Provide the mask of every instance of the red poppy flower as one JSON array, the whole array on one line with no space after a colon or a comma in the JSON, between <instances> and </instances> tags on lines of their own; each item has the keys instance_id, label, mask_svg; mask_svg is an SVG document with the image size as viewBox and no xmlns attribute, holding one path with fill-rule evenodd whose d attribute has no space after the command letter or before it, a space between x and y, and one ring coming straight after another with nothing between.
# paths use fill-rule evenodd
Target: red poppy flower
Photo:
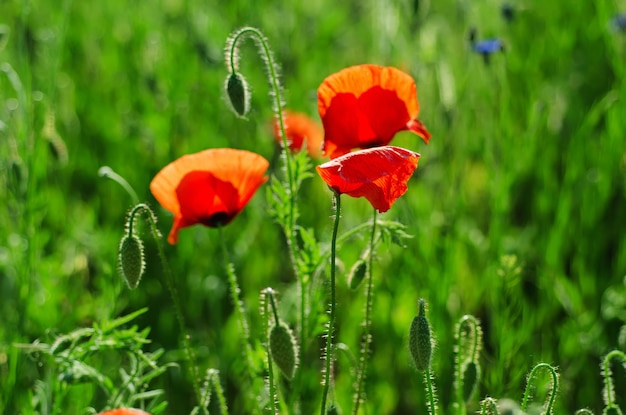
<instances>
[{"instance_id":1,"label":"red poppy flower","mask_svg":"<svg viewBox=\"0 0 626 415\"><path fill-rule=\"evenodd\" d=\"M428 144L431 135L417 118L419 107L415 82L409 75L395 68L367 64L346 68L326 78L318 89L318 110L322 119L325 135L323 147L325 155L332 159L347 153L355 148L366 148L387 145L398 131L407 130L414 132Z\"/></svg>"},{"instance_id":2,"label":"red poppy flower","mask_svg":"<svg viewBox=\"0 0 626 415\"><path fill-rule=\"evenodd\" d=\"M144 411L138 409L128 408L117 408L119 409L115 409L99 413L98 415L150 415L150 414Z\"/></svg>"},{"instance_id":3,"label":"red poppy flower","mask_svg":"<svg viewBox=\"0 0 626 415\"><path fill-rule=\"evenodd\" d=\"M409 150L392 146L383 146L374 148L352 152L331 160L316 167L320 176L335 192L355 197L365 197L380 213L388 211L395 201L407 191L407 183L418 165L419 154Z\"/></svg>"},{"instance_id":4,"label":"red poppy flower","mask_svg":"<svg viewBox=\"0 0 626 415\"><path fill-rule=\"evenodd\" d=\"M320 127L310 118L305 114L283 110L284 121L289 148L293 151L300 151L306 139L307 151L313 157L320 157L321 153L323 138L323 134ZM275 140L282 145L282 138L280 132L280 125L277 118L275 118L273 128Z\"/></svg>"},{"instance_id":5,"label":"red poppy flower","mask_svg":"<svg viewBox=\"0 0 626 415\"><path fill-rule=\"evenodd\" d=\"M150 185L151 192L161 205L174 214L174 222L168 238L168 243L177 244L179 230L199 223L209 227L217 227L227 224L244 208L255 192L267 179L264 175L270 163L261 156L245 150L225 149L210 149L197 153L183 156L165 167L155 176Z\"/></svg>"}]
</instances>

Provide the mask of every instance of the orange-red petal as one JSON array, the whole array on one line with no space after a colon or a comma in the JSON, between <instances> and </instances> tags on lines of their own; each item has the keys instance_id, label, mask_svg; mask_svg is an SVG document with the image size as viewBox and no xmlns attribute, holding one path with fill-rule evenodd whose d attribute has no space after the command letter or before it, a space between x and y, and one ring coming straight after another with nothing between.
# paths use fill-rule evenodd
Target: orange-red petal
<instances>
[{"instance_id":1,"label":"orange-red petal","mask_svg":"<svg viewBox=\"0 0 626 415\"><path fill-rule=\"evenodd\" d=\"M155 176L150 185L151 192L160 204L174 215L174 222L168 238L169 243L177 243L179 229L199 223L211 227L224 225L231 221L245 206L257 190L267 179L264 175L270 163L260 155L245 150L227 149L210 149L197 153L183 156L165 167Z\"/></svg>"},{"instance_id":2,"label":"orange-red petal","mask_svg":"<svg viewBox=\"0 0 626 415\"><path fill-rule=\"evenodd\" d=\"M323 138L323 134L318 124L305 114L287 110L283 110L283 114L288 144L290 149L297 152L301 150L304 142L306 141L307 151L312 157L320 157L321 153ZM275 118L273 128L274 132L274 136L277 142L282 145L282 139L280 131L280 126L277 118Z\"/></svg>"},{"instance_id":3,"label":"orange-red petal","mask_svg":"<svg viewBox=\"0 0 626 415\"><path fill-rule=\"evenodd\" d=\"M336 192L354 197L364 197L380 212L385 212L390 209L394 202L407 191L407 183L417 167L420 154L399 147L387 146L373 148L352 152L331 160L316 167L321 178Z\"/></svg>"},{"instance_id":4,"label":"orange-red petal","mask_svg":"<svg viewBox=\"0 0 626 415\"><path fill-rule=\"evenodd\" d=\"M99 413L98 415L150 415L150 414L142 410L131 408L119 408L115 409Z\"/></svg>"},{"instance_id":5,"label":"orange-red petal","mask_svg":"<svg viewBox=\"0 0 626 415\"><path fill-rule=\"evenodd\" d=\"M415 82L409 75L399 69L366 64L346 68L326 78L318 89L318 110L322 120L325 132L324 143L324 153L331 158L339 157L355 148L366 148L387 145L398 131L407 130L415 132L427 142L430 135L418 120L419 129L412 128L419 112L419 107Z\"/></svg>"}]
</instances>

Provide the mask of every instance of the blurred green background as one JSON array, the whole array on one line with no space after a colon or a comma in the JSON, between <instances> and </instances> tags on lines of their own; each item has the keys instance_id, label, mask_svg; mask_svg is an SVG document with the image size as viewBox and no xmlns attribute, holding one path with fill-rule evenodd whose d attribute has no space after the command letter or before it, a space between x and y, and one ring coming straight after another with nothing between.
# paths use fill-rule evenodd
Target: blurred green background
<instances>
[{"instance_id":1,"label":"blurred green background","mask_svg":"<svg viewBox=\"0 0 626 415\"><path fill-rule=\"evenodd\" d=\"M219 1L177 0L143 1L0 0L0 82L0 272L0 413L30 413L35 381L56 376L53 367L43 365L14 346L63 333L148 306L136 324L151 328L151 348L165 347L167 360L181 360L180 335L154 245L145 231L147 272L139 289L128 291L116 270L117 249L132 200L118 185L97 175L105 164L124 177L157 212L161 232L168 233L172 217L158 206L147 189L153 175L176 157L207 148L230 147L252 150L271 160L276 149L269 125L273 113L264 66L251 40L241 47L241 71L252 87L252 109L246 121L231 114L223 96L225 41L232 31L245 25L259 27L268 38L281 69L287 107L317 117L316 89L327 75L354 64L372 63L401 67L416 79L422 120L433 136L429 146L410 133L399 133L393 144L421 152L420 165L405 194L383 218L401 221L415 237L403 247L382 246L374 268L373 345L367 388L369 414L424 413L425 407L421 377L411 365L406 342L419 297L426 299L437 344L434 363L441 406L448 411L452 393L454 324L466 312L479 317L485 331L480 396L521 398L527 372L541 360L559 367L561 386L558 413L588 407L598 414L603 406L599 361L611 348L625 350L626 272L626 34L612 26L611 19L626 8L624 2L511 1L513 20L504 19L501 1L440 0L436 1ZM179 245L166 247L201 368L218 367L233 413L237 413L237 378L230 375L239 351L217 231L196 226L181 232ZM295 324L294 283L283 236L268 214L263 191L224 232L253 323L258 323L259 291L270 285L282 293L285 320ZM301 222L326 243L330 238L332 206L330 193L316 175L302 189ZM343 273L339 275L339 315L337 340L358 352L364 295L347 289ZM187 413L195 402L185 370L170 370L161 381L170 403L168 414ZM343 198L343 231L369 220L372 209L365 200ZM488 64L471 49L467 36L474 26L480 38L501 37L506 51L492 55ZM87 387L77 386L62 414L82 414L88 405L99 409L98 395ZM351 401L350 362L340 357L336 367L338 403L347 411ZM341 246L340 256L347 270L367 244L368 233ZM624 371L616 368L618 403L626 405Z\"/></svg>"}]
</instances>

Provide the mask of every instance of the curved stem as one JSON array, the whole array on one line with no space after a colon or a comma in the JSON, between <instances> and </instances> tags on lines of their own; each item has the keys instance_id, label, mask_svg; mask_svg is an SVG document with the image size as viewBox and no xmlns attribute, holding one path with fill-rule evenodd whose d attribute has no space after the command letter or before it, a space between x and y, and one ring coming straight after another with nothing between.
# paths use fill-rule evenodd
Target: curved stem
<instances>
[{"instance_id":1,"label":"curved stem","mask_svg":"<svg viewBox=\"0 0 626 415\"><path fill-rule=\"evenodd\" d=\"M341 209L340 211L341 194L335 192L335 218L331 242L331 261L330 284L331 295L330 310L330 314L328 326L326 349L324 379L321 410L321 415L325 415L327 398L330 385L330 378L332 354L333 333L335 320L336 296L336 289L335 285L336 275L336 243Z\"/></svg>"},{"instance_id":2,"label":"curved stem","mask_svg":"<svg viewBox=\"0 0 626 415\"><path fill-rule=\"evenodd\" d=\"M289 148L286 132L286 125L282 109L283 98L277 72L272 53L265 37L260 30L252 27L244 27L235 33L229 41L228 52L229 65L231 73L237 72L237 42L247 35L252 36L256 39L262 51L262 56L266 64L274 102L274 110L278 119L282 142L282 153L285 159L285 166L290 200L289 207L289 214L284 231L295 278L298 282L300 294L300 345L304 356L306 347L305 338L307 330L307 318L306 287L307 283L301 275L297 267L296 254L297 245L295 231L295 209L297 193L292 158Z\"/></svg>"},{"instance_id":3,"label":"curved stem","mask_svg":"<svg viewBox=\"0 0 626 415\"><path fill-rule=\"evenodd\" d=\"M147 214L152 236L155 241L158 253L162 266L166 284L174 305L176 318L183 337L183 346L191 367L192 377L192 381L197 400L200 404L202 396L198 376L198 369L194 352L190 344L190 337L186 330L186 324L184 318L173 275L166 258L160 234L156 225L156 219L153 212L148 205L142 203L135 206L130 213L129 224L129 234L131 234L135 215L143 213ZM203 406L203 412L208 415L208 410Z\"/></svg>"},{"instance_id":4,"label":"curved stem","mask_svg":"<svg viewBox=\"0 0 626 415\"><path fill-rule=\"evenodd\" d=\"M606 404L608 409L614 406L614 392L615 394L614 387L612 376L611 366L611 359L618 358L622 360L622 363L626 364L626 354L618 350L613 350L606 355L603 361L603 373Z\"/></svg>"},{"instance_id":5,"label":"curved stem","mask_svg":"<svg viewBox=\"0 0 626 415\"><path fill-rule=\"evenodd\" d=\"M371 326L371 322L373 282L372 274L374 253L377 218L377 210L373 209L372 227L369 246L368 271L368 279L366 293L366 304L364 326L364 338L359 363L359 367L357 376L358 380L357 390L355 394L352 414L357 415L360 404L363 399L367 365L371 340L370 330Z\"/></svg>"},{"instance_id":6,"label":"curved stem","mask_svg":"<svg viewBox=\"0 0 626 415\"><path fill-rule=\"evenodd\" d=\"M544 369L548 370L552 378L552 389L551 387L548 403L544 414L551 415L558 390L558 375L555 368L547 363L539 363L530 372L525 390L521 407L522 411L526 412L529 400L532 393L531 391L534 387L534 381L537 375L537 373L540 369Z\"/></svg>"},{"instance_id":7,"label":"curved stem","mask_svg":"<svg viewBox=\"0 0 626 415\"><path fill-rule=\"evenodd\" d=\"M136 193L130 184L121 176L114 171L108 166L102 166L98 171L99 176L102 177L108 178L116 182L130 195L133 202L135 204L139 203L139 199Z\"/></svg>"},{"instance_id":8,"label":"curved stem","mask_svg":"<svg viewBox=\"0 0 626 415\"><path fill-rule=\"evenodd\" d=\"M266 39L262 32L258 29L251 27L244 27L237 32L233 37L229 49L229 55L230 69L231 73L236 72L237 66L236 60L237 42L246 35L254 36L259 43L263 52L263 56L269 75L270 82L273 92L275 110L279 123L282 141L283 150L285 155L287 175L290 195L292 199L292 204L290 204L289 231L288 237L291 243L293 238L294 213L295 194L291 157L287 140L284 118L282 111L282 95L277 73L272 54Z\"/></svg>"}]
</instances>

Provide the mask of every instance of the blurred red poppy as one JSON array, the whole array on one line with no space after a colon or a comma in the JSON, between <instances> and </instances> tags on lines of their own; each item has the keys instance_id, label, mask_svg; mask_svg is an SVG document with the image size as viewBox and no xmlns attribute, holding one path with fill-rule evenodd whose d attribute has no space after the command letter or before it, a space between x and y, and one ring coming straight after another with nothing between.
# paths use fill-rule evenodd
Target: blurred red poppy
<instances>
[{"instance_id":1,"label":"blurred red poppy","mask_svg":"<svg viewBox=\"0 0 626 415\"><path fill-rule=\"evenodd\" d=\"M291 150L296 152L301 150L304 142L306 141L307 151L311 157L319 158L321 155L323 136L320 126L305 114L283 110L284 119L287 138L288 143ZM280 132L280 126L277 118L275 118L273 128L275 140L282 145L282 138Z\"/></svg>"},{"instance_id":2,"label":"blurred red poppy","mask_svg":"<svg viewBox=\"0 0 626 415\"><path fill-rule=\"evenodd\" d=\"M168 238L168 243L177 244L179 230L199 223L209 227L216 227L228 224L245 206L257 190L267 179L264 175L270 163L260 155L245 150L227 149L210 149L197 153L183 156L165 167L155 176L150 185L150 190L159 203L174 215L174 222Z\"/></svg>"},{"instance_id":3,"label":"blurred red poppy","mask_svg":"<svg viewBox=\"0 0 626 415\"><path fill-rule=\"evenodd\" d=\"M395 201L407 191L407 183L418 165L419 154L406 149L392 146L384 146L352 152L341 156L316 167L320 176L335 192L355 197L365 197L380 213L388 211Z\"/></svg>"},{"instance_id":4,"label":"blurred red poppy","mask_svg":"<svg viewBox=\"0 0 626 415\"><path fill-rule=\"evenodd\" d=\"M144 411L138 409L128 408L117 408L119 409L115 409L99 413L98 415L150 415L150 414Z\"/></svg>"},{"instance_id":5,"label":"blurred red poppy","mask_svg":"<svg viewBox=\"0 0 626 415\"><path fill-rule=\"evenodd\" d=\"M318 110L321 117L325 133L323 148L324 154L332 159L347 153L356 148L369 148L388 144L397 132L404 130L412 131L418 135L428 144L431 135L417 118L419 111L415 81L407 73L395 68L366 64L346 68L326 78L318 89Z\"/></svg>"}]
</instances>

